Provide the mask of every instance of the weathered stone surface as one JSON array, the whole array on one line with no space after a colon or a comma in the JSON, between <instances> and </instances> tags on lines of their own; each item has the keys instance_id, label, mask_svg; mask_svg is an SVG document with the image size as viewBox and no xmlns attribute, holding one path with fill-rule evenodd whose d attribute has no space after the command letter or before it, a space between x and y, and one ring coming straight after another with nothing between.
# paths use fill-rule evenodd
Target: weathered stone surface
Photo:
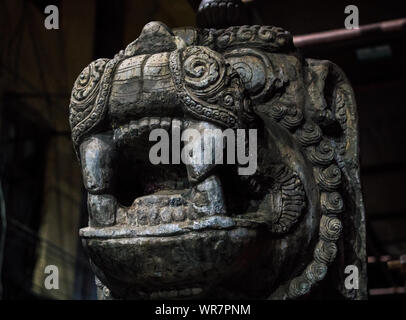
<instances>
[{"instance_id":1,"label":"weathered stone surface","mask_svg":"<svg viewBox=\"0 0 406 320\"><path fill-rule=\"evenodd\" d=\"M139 38L112 59L97 60L84 69L74 85L70 108L70 119L73 143L81 162L84 184L89 194L89 228L82 229L80 233L98 279L100 298L135 299L215 297L220 298L256 298L287 299L324 297L354 299L366 298L364 210L359 177L356 102L350 84L341 70L331 62L305 59L296 51L289 33L279 28L264 26L236 26L223 29L205 29L185 28L173 30L158 22L150 22L144 29ZM236 165L152 165L148 159L148 132L157 128L180 132L186 128L194 128L200 132L204 128L258 129L258 166L254 175L238 176ZM344 287L344 270L347 265L355 265L360 271L360 290L349 290Z\"/></svg>"}]
</instances>

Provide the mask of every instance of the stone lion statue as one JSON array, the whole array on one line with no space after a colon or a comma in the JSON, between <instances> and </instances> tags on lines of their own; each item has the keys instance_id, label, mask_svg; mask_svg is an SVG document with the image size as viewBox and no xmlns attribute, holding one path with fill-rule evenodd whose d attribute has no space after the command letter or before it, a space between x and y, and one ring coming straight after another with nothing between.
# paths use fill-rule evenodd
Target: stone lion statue
<instances>
[{"instance_id":1,"label":"stone lion statue","mask_svg":"<svg viewBox=\"0 0 406 320\"><path fill-rule=\"evenodd\" d=\"M291 35L281 28L255 25L236 26L223 29L186 28L170 29L161 22L151 22L145 26L138 38L112 59L99 59L89 64L77 78L72 91L69 119L72 131L72 141L82 169L84 184L88 194L89 227L80 230L80 234L96 276L100 299L157 299L161 298L194 299L206 297L228 299L313 299L324 298L365 299L366 285L364 211L360 185L358 155L357 114L353 90L341 69L331 62L303 58L294 46ZM237 165L188 163L152 165L148 159L149 133L157 127L171 132L192 127L202 133L204 128L257 130L257 170L251 175L237 175ZM358 284L349 288L345 283L347 265L357 269Z\"/></svg>"}]
</instances>

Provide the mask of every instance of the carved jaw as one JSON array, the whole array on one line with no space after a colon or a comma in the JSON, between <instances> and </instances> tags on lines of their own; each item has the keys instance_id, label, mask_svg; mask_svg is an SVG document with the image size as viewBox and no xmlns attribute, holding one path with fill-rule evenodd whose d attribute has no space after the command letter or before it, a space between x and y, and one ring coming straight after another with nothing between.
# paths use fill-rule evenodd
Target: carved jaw
<instances>
[{"instance_id":1,"label":"carved jaw","mask_svg":"<svg viewBox=\"0 0 406 320\"><path fill-rule=\"evenodd\" d=\"M227 215L226 202L220 177L225 165L215 163L218 153L222 153L222 160L228 160L225 153L226 143L221 150L214 142L209 150L204 150L205 130L211 130L209 138L218 141L225 141L221 128L215 124L191 119L145 117L120 127L109 133L96 135L86 140L81 147L82 163L85 185L90 194L89 199L90 227L105 227L117 225L127 225L133 227L153 226L220 215ZM172 159L167 159L168 163L153 164L149 158L154 142L148 141L148 137L152 129L168 130L168 151L172 146ZM184 148L185 144L180 145L180 140L185 138L182 133L186 129L191 129L202 134L199 138L187 143L188 149ZM201 159L193 158L191 150L199 143L202 147ZM226 174L234 174L235 167L227 170ZM203 163L203 158L209 158L210 164ZM189 161L185 165L181 161ZM93 202L98 204L93 207Z\"/></svg>"},{"instance_id":2,"label":"carved jaw","mask_svg":"<svg viewBox=\"0 0 406 320\"><path fill-rule=\"evenodd\" d=\"M226 215L226 210L224 196L220 180L216 175L216 166L213 159L213 164L202 164L187 155L191 162L185 165L181 164L175 165L166 164L160 165L164 171L175 169L173 177L167 174L164 178L152 176L148 177L149 182L144 195L134 200L130 208L118 210L118 220L133 226L152 226L185 221L191 221L216 215ZM139 144L139 139L148 136L142 133L141 127L150 124L149 129L163 128L168 129L169 123L171 136L167 143L172 143L172 162L179 163L181 159L180 140L184 129L195 129L213 128L220 129L216 126L205 122L167 118L162 121L158 118L144 118L129 125L129 130L121 128L115 131L116 143L121 144L132 137L136 140L129 143ZM137 129L138 123L138 136L133 134ZM144 161L151 161L151 159L140 159Z\"/></svg>"},{"instance_id":3,"label":"carved jaw","mask_svg":"<svg viewBox=\"0 0 406 320\"><path fill-rule=\"evenodd\" d=\"M164 165L160 168L149 163L148 154L149 145L147 140L150 130L154 128L170 128L171 138L175 135L180 135L185 128L192 128L203 133L205 129L220 129L217 125L203 121L150 117L132 121L114 130L114 132L89 139L82 146L82 165L89 192L89 210L90 216L89 227L81 230L80 234L94 265L104 269L96 274L119 298L121 294L117 288L126 287L133 291L130 296L127 292L124 296L135 298L190 297L192 293L202 296L208 294L211 287L226 275L244 272L247 268L246 260L257 245L258 232L263 224L252 219L244 219L243 215L237 217L237 213L227 209L227 202L221 181L225 175L217 164L204 164L192 162L186 165ZM91 182L92 172L105 172L105 178L115 183L104 186L105 191L96 190ZM131 255L122 256L123 249L132 251ZM119 279L125 278L127 282L123 284ZM126 185L130 189L123 189L120 185ZM225 247L228 254L222 253ZM105 165L102 171L99 165ZM196 284L195 279L202 279Z\"/></svg>"}]
</instances>

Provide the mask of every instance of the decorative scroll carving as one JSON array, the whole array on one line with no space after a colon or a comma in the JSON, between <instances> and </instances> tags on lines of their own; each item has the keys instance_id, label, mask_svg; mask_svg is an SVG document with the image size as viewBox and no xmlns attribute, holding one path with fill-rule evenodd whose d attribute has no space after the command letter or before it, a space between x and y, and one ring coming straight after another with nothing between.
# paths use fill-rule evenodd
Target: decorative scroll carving
<instances>
[{"instance_id":1,"label":"decorative scroll carving","mask_svg":"<svg viewBox=\"0 0 406 320\"><path fill-rule=\"evenodd\" d=\"M327 168L316 168L315 171L315 175L316 181L318 184L321 190L326 191L333 191L337 189L340 185L341 183L341 170L335 165L331 165Z\"/></svg>"},{"instance_id":2,"label":"decorative scroll carving","mask_svg":"<svg viewBox=\"0 0 406 320\"><path fill-rule=\"evenodd\" d=\"M320 203L323 215L321 216L319 233L320 238L314 251L314 259L306 268L304 272L290 281L288 287L286 294L288 298L296 298L307 294L316 283L324 279L327 272L327 267L335 258L337 251L336 241L340 238L342 230L342 224L339 218L330 214L337 214L342 212L343 208L343 201L339 192L335 192L329 193L321 192L320 197ZM314 165L314 174L315 180L321 191L333 191L339 189L341 182L341 171L335 164L325 167L333 162L335 153L332 144L326 139L319 141L321 130L316 124L310 123L297 130L296 136L300 144L306 148L309 159ZM281 298L280 293L272 298ZM310 139L303 139L303 137L309 137ZM310 141L314 142L311 145Z\"/></svg>"},{"instance_id":3,"label":"decorative scroll carving","mask_svg":"<svg viewBox=\"0 0 406 320\"><path fill-rule=\"evenodd\" d=\"M98 59L85 68L78 77L75 83L72 91L70 109L70 116L69 118L72 130L75 130L75 141L80 134L80 130L76 129L77 125L82 122L91 117L91 112L95 113L93 105L99 92L101 79L107 63L108 59Z\"/></svg>"},{"instance_id":4,"label":"decorative scroll carving","mask_svg":"<svg viewBox=\"0 0 406 320\"><path fill-rule=\"evenodd\" d=\"M270 98L275 90L279 89L284 83L280 80L267 56L258 50L249 48L239 48L224 52L224 56L227 62L230 63L234 70L236 70L240 76L243 82L245 87L250 94L251 101L254 103L260 103Z\"/></svg>"},{"instance_id":5,"label":"decorative scroll carving","mask_svg":"<svg viewBox=\"0 0 406 320\"><path fill-rule=\"evenodd\" d=\"M249 105L246 101L249 97L244 97L244 88L242 85L237 73L228 66L221 55L204 47L189 47L184 50L173 52L170 57L170 66L178 94L184 105L185 112L200 119L213 121L223 126L233 128L242 127L241 118L244 111L244 106Z\"/></svg>"},{"instance_id":6,"label":"decorative scroll carving","mask_svg":"<svg viewBox=\"0 0 406 320\"><path fill-rule=\"evenodd\" d=\"M332 163L335 154L334 149L330 142L327 140L322 140L319 144L312 146L311 146L307 148L308 152L308 156L311 161L316 165L325 166L327 166Z\"/></svg>"},{"instance_id":7,"label":"decorative scroll carving","mask_svg":"<svg viewBox=\"0 0 406 320\"><path fill-rule=\"evenodd\" d=\"M293 227L298 221L306 205L306 199L303 185L297 174L296 174L285 165L281 165L274 168L273 178L277 184L277 191L272 193L279 201L279 205L275 207L274 217L272 219L271 231L275 233L285 233Z\"/></svg>"},{"instance_id":8,"label":"decorative scroll carving","mask_svg":"<svg viewBox=\"0 0 406 320\"><path fill-rule=\"evenodd\" d=\"M293 51L293 39L290 33L281 28L269 26L261 26L257 25L249 26L237 26L219 30L211 29L203 29L200 34L199 44L215 49L221 52L227 49L239 47L259 48L269 52L286 52Z\"/></svg>"},{"instance_id":9,"label":"decorative scroll carving","mask_svg":"<svg viewBox=\"0 0 406 320\"><path fill-rule=\"evenodd\" d=\"M314 258L316 262L323 263L327 265L333 262L336 256L337 252L337 246L334 242L330 242L322 240L320 240L316 246L314 253Z\"/></svg>"},{"instance_id":10,"label":"decorative scroll carving","mask_svg":"<svg viewBox=\"0 0 406 320\"><path fill-rule=\"evenodd\" d=\"M336 217L323 215L321 219L320 235L323 240L328 241L337 241L339 238L341 234L342 226L341 221Z\"/></svg>"},{"instance_id":11,"label":"decorative scroll carving","mask_svg":"<svg viewBox=\"0 0 406 320\"><path fill-rule=\"evenodd\" d=\"M286 120L289 112L296 114L295 99L289 104L290 95L286 94L284 99L282 93L282 98L271 103L268 110L261 108L266 115L285 128L291 130L295 130L294 135L298 143L303 149L313 167L314 179L320 190L320 206L322 215L320 220L319 235L319 240L314 250L314 260L310 262L302 273L289 281L272 295L271 299L296 298L308 294L316 283L323 280L327 272L328 265L334 261L337 253L337 247L336 243L340 238L343 226L339 216L344 210L344 201L341 195L342 177L341 164L337 157L339 153L343 153L342 146L323 136L323 129L319 126L325 124L326 120L321 121L320 125L314 122L314 117L307 119L298 116L296 121L290 121L290 125L286 126ZM337 96L332 105L342 126L345 127L346 120L345 113L345 95L338 91ZM331 110L324 109L324 114L332 114Z\"/></svg>"},{"instance_id":12,"label":"decorative scroll carving","mask_svg":"<svg viewBox=\"0 0 406 320\"><path fill-rule=\"evenodd\" d=\"M305 277L308 281L310 283L316 283L324 279L325 276L327 272L327 264L314 261L308 265L305 271Z\"/></svg>"},{"instance_id":13,"label":"decorative scroll carving","mask_svg":"<svg viewBox=\"0 0 406 320\"><path fill-rule=\"evenodd\" d=\"M298 142L304 147L311 146L309 145L317 144L322 138L322 132L318 126L313 123L309 122L307 122L307 123L303 125L304 126L297 130L296 135Z\"/></svg>"},{"instance_id":14,"label":"decorative scroll carving","mask_svg":"<svg viewBox=\"0 0 406 320\"><path fill-rule=\"evenodd\" d=\"M75 83L72 93L72 97L70 107L70 118L72 134L72 138L76 151L82 137L93 129L102 122L107 111L107 102L111 87L112 78L114 71L118 64L124 57L122 52L115 56L112 60L100 59L90 65L82 71ZM91 94L87 95L87 90L82 86L89 88Z\"/></svg>"},{"instance_id":15,"label":"decorative scroll carving","mask_svg":"<svg viewBox=\"0 0 406 320\"><path fill-rule=\"evenodd\" d=\"M321 208L324 214L337 214L342 212L344 208L344 202L339 192L333 192L331 193L321 193Z\"/></svg>"}]
</instances>

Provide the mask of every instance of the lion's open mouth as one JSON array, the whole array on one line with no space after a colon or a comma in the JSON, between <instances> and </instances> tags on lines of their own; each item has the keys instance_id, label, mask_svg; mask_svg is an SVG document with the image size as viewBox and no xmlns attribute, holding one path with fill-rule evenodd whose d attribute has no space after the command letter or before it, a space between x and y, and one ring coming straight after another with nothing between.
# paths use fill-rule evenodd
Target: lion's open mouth
<instances>
[{"instance_id":1,"label":"lion's open mouth","mask_svg":"<svg viewBox=\"0 0 406 320\"><path fill-rule=\"evenodd\" d=\"M250 272L256 262L261 270L263 262L273 254L268 241L270 233L282 234L296 223L304 208L304 190L299 178L293 171L283 164L274 164L266 152L259 155L260 168L269 168L268 175L260 180L261 172L245 179L237 173L237 165L193 162L185 163L173 161L175 153L184 146L179 145L177 150L169 147L171 154L167 163L155 164L151 160L151 149L158 140L150 141L150 133L155 129L164 129L171 144L186 129L193 128L205 135L207 128L220 129L217 125L208 122L180 117L154 117L128 120L113 129L112 147L103 147L103 137L93 146L94 150L114 148L114 167L108 170L115 173L107 193L89 193L90 219L89 227L81 229L80 235L93 265L93 269L104 285L111 289L114 297L139 298L144 299L213 297L212 288L221 289L221 296L231 292L243 292L251 290L238 281L255 273ZM227 150L228 146L225 142L220 152ZM212 157L219 150L210 150ZM88 160L87 165L92 168L93 163ZM91 219L100 218L95 224ZM219 134L224 139L221 128Z\"/></svg>"},{"instance_id":2,"label":"lion's open mouth","mask_svg":"<svg viewBox=\"0 0 406 320\"><path fill-rule=\"evenodd\" d=\"M153 165L149 158L149 151L153 143L147 138L153 128L162 128L168 130L172 139L174 126L182 128L191 125L189 121L176 119L150 117L132 121L114 130L114 138L118 151L115 185L109 197L114 197L116 203L113 224L91 226L80 230L81 237L95 268L95 272L102 281L115 291L116 296L151 299L162 298L194 298L207 295L211 286L219 281L224 275L244 273L258 251L258 234L262 232L264 223L247 213L255 200L252 191L238 175L233 165L216 165L186 164ZM207 123L199 122L199 126L212 126ZM104 272L97 272L98 268L102 268ZM129 291L120 292L124 288Z\"/></svg>"},{"instance_id":3,"label":"lion's open mouth","mask_svg":"<svg viewBox=\"0 0 406 320\"><path fill-rule=\"evenodd\" d=\"M182 163L152 165L150 151L155 142L149 141L149 135L152 129L166 129L171 143L175 135L179 135L185 127L191 127L191 121L174 118L145 117L120 126L114 130L114 137L119 153L115 184L111 195L117 200L114 225L124 227L124 233L149 234L157 234L158 230L163 234L170 230L176 230L175 225L184 230L192 228L196 225L229 226L236 224L231 218L245 213L254 199L250 198L250 191L245 182L237 175L235 166L216 164L209 164L193 163L186 165ZM174 162L173 149L171 148L170 161ZM213 126L207 123L199 122L199 126Z\"/></svg>"}]
</instances>

